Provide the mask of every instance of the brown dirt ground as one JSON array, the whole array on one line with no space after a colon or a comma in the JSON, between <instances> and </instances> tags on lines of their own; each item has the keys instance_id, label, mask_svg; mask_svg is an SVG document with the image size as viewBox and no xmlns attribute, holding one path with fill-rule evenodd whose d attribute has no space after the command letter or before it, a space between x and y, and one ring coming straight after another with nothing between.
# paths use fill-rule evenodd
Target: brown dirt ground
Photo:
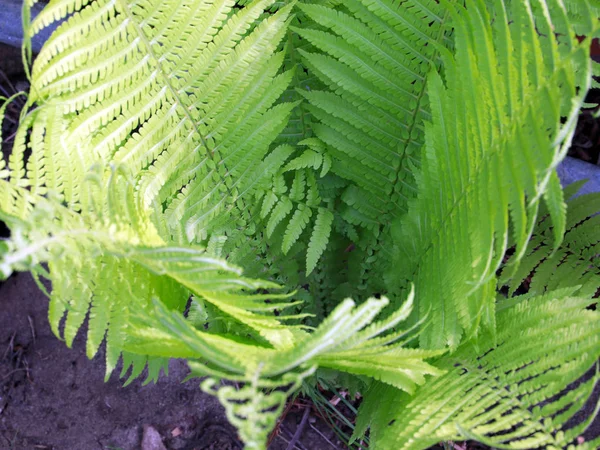
<instances>
[{"instance_id":1,"label":"brown dirt ground","mask_svg":"<svg viewBox=\"0 0 600 450\"><path fill-rule=\"evenodd\" d=\"M143 388L138 380L125 389L115 373L108 383L103 382L103 354L91 360L86 359L84 339L80 336L76 341L73 350L69 349L52 334L47 319L47 301L28 274L18 274L3 284L0 291L0 448L29 449L138 449L143 425L151 425L168 438L176 428L184 432L176 438L170 437L166 442L172 449L213 448L239 448L235 431L227 424L217 400L201 392L196 383L179 383L185 375L185 365L177 360L171 364L169 377Z\"/></svg>"},{"instance_id":2,"label":"brown dirt ground","mask_svg":"<svg viewBox=\"0 0 600 450\"><path fill-rule=\"evenodd\" d=\"M92 360L86 359L84 338L80 335L76 340L73 349L69 349L52 334L47 319L47 299L40 291L29 274L17 274L0 286L0 449L31 450L140 450L143 428L149 425L159 431L167 450L234 450L242 447L233 428L226 420L223 409L215 398L203 393L195 380L181 384L188 372L184 361L172 360L168 377L161 377L157 384L142 385L139 380L125 388L115 372L107 383L103 382L104 364L102 353ZM328 450L343 447L323 422L317 421L313 414L297 448L302 449ZM285 449L303 414L294 412L287 415L279 436L274 439L271 450Z\"/></svg>"}]
</instances>

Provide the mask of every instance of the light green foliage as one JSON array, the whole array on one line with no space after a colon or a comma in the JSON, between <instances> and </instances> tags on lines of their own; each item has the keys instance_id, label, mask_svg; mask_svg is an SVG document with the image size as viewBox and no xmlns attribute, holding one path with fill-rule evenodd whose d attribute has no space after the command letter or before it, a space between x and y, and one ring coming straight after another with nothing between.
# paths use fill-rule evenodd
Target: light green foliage
<instances>
[{"instance_id":1,"label":"light green foliage","mask_svg":"<svg viewBox=\"0 0 600 450\"><path fill-rule=\"evenodd\" d=\"M558 3L550 2L537 14L532 13L534 2L498 2L488 9L474 1L465 8L445 5L453 16L456 32L454 53L443 51L443 78L434 72L430 78L428 95L432 112L432 122L426 125L426 137L418 197L411 205L408 215L397 227L398 251L390 277L415 281L421 315L430 311L433 321L441 328L431 328L422 335L421 344L427 348L457 347L464 332L470 338L481 326L494 329L496 272L500 266L511 238L516 247L515 264L521 259L536 222L540 201L544 198L553 223L555 247L559 245L565 229L563 194L554 169L565 154L591 78L589 56L565 21L564 12ZM566 37L559 43L551 30ZM539 34L535 28L549 31Z\"/></svg>"},{"instance_id":2,"label":"light green foliage","mask_svg":"<svg viewBox=\"0 0 600 450\"><path fill-rule=\"evenodd\" d=\"M215 393L216 381L222 379L249 383L239 391L227 386L223 392L216 391L228 411L230 420L239 428L242 437L249 448L262 448L289 393L298 388L304 378L312 374L317 367L327 367L354 374L370 377L411 392L425 381L425 375L441 375L440 371L422 360L440 355L441 351L428 351L404 348L405 331L393 329L411 313L413 300L412 293L403 307L382 321L372 323L374 319L389 302L385 299L370 299L358 307L349 298L341 303L321 325L309 335L298 329L294 333L295 341L286 347L267 347L196 329L177 312L170 312L159 302L155 301L153 313L137 313L133 319L125 349L133 353L193 359L190 364L194 376L209 376L201 387L208 392ZM275 389L269 395L258 393L258 389ZM218 301L229 300L228 294L221 294ZM264 324L265 330L273 325ZM263 299L267 296L252 296ZM202 361L192 361L202 357ZM284 389L284 396L279 389Z\"/></svg>"},{"instance_id":3,"label":"light green foliage","mask_svg":"<svg viewBox=\"0 0 600 450\"><path fill-rule=\"evenodd\" d=\"M424 449L443 440L475 439L497 448L531 449L535 448L556 449L570 448L594 418L593 414L577 425L565 431L563 427L583 405L600 379L600 369L597 365L591 378L566 391L571 382L583 376L597 361L600 342L600 323L596 313L585 309L590 300L571 297L573 288L523 300L518 297L500 302L497 317L497 346L492 338L482 339L478 346L465 345L458 350L435 361L435 365L447 372L414 392L413 396L377 385L362 408L373 413L364 420L372 420L371 441L375 448ZM585 442L580 448L596 449L599 442Z\"/></svg>"},{"instance_id":4,"label":"light green foliage","mask_svg":"<svg viewBox=\"0 0 600 450\"><path fill-rule=\"evenodd\" d=\"M583 0L446 1L420 0L321 0L292 2L216 0L53 0L25 30L28 39L53 22L64 19L31 66L31 90L8 162L0 159L0 217L11 229L11 238L0 242L0 274L26 270L51 281L49 316L53 332L70 345L87 319L87 355L92 358L104 343L108 378L121 357L128 383L148 368L148 381L156 379L171 358L185 358L204 390L218 397L248 448L263 448L288 396L326 376L331 383L367 387L354 435L357 440L371 427L372 448L425 448L441 440L472 438L511 448L567 448L587 424L568 429L564 426L588 398L598 375L564 394L600 357L598 313L586 309L598 285L598 197L580 197L565 205L575 188L564 194L554 170L567 149L594 72L589 59L589 38L599 35L598 7ZM511 297L524 280L530 289L526 296ZM2 118L10 98L0 108Z\"/></svg>"}]
</instances>

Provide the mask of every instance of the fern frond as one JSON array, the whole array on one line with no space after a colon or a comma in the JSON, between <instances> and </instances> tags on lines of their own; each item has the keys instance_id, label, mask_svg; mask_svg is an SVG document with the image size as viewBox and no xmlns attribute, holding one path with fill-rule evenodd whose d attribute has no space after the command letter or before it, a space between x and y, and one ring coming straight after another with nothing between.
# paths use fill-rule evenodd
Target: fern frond
<instances>
[{"instance_id":1,"label":"fern frond","mask_svg":"<svg viewBox=\"0 0 600 450\"><path fill-rule=\"evenodd\" d=\"M312 215L311 209L303 206L305 205L300 205L292 217L285 232L282 245L282 249L284 254L288 253L294 242L296 242L306 227Z\"/></svg>"},{"instance_id":2,"label":"fern frond","mask_svg":"<svg viewBox=\"0 0 600 450\"><path fill-rule=\"evenodd\" d=\"M294 304L277 301L287 299L287 295L269 294L273 307L264 308L265 295L250 295L251 290L278 288L275 283L244 278L240 269L224 261L208 255L200 248L167 246L156 233L143 234L144 227L135 211L109 223L96 216L82 216L39 197L26 222L7 216L13 232L13 238L6 242L6 250L0 260L0 267L5 277L15 270L31 270L52 280L52 289L49 315L52 329L57 336L62 336L70 347L78 331L88 317L87 350L88 357L93 357L102 343L106 341L107 376L114 368L127 339L128 316L139 310L148 312L149 299L156 297L172 310L181 311L192 293L215 307L275 345L285 347L292 344L294 337L290 327L282 324L272 311L276 308L284 309ZM64 332L60 334L60 324L65 316ZM40 263L48 263L48 273L41 267ZM126 205L128 200L124 198L117 204ZM153 229L146 217L146 228ZM10 185L4 181L0 181L2 187ZM303 316L289 316L291 320Z\"/></svg>"},{"instance_id":3,"label":"fern frond","mask_svg":"<svg viewBox=\"0 0 600 450\"><path fill-rule=\"evenodd\" d=\"M264 449L268 438L284 408L288 397L300 388L303 380L315 372L314 366L300 373L290 373L285 375L279 380L275 382L266 382L260 378L260 368L252 377L251 381L241 388L237 388L233 386L220 386L212 371L207 372L201 364L191 362L190 366L194 375L199 376L210 374L214 376L200 383L202 390L217 397L226 410L226 414L230 421L238 430L240 437L245 444L245 449ZM264 393L268 389L270 393Z\"/></svg>"},{"instance_id":4,"label":"fern frond","mask_svg":"<svg viewBox=\"0 0 600 450\"><path fill-rule=\"evenodd\" d=\"M311 236L308 248L307 259L307 265L306 270L309 275L314 270L319 259L327 246L328 243L333 221L333 214L329 211L323 208L319 208L315 222L314 232Z\"/></svg>"},{"instance_id":5,"label":"fern frond","mask_svg":"<svg viewBox=\"0 0 600 450\"><path fill-rule=\"evenodd\" d=\"M508 245L510 230L516 246L515 264L521 260L536 222L540 199L544 198L553 223L556 246L560 243L565 225L562 192L554 169L564 156L574 130L577 115L590 83L589 50L578 43L573 31L564 20L562 9L555 5L546 14L533 18L530 1L499 2L488 8L476 2L468 2L466 8L448 4L456 30L456 50L454 55L444 51L444 79L434 71L430 76L429 96L433 117L427 128L418 199L414 201L397 234L398 253L390 277L415 281L420 314L431 311L431 319L440 327L427 330L420 336L424 348L456 347L464 334L471 335L481 324L492 329L495 292L495 273L501 263ZM564 31L560 40L551 32L540 34L536 29L559 29ZM521 63L526 58L531 64Z\"/></svg>"},{"instance_id":6,"label":"fern frond","mask_svg":"<svg viewBox=\"0 0 600 450\"><path fill-rule=\"evenodd\" d=\"M157 297L172 309L180 310L192 292L233 320L252 330L258 337L282 346L291 344L294 335L286 326L270 321L273 313L231 305L225 294L275 286L244 279L236 268L189 246L192 242L221 240L223 246L238 243L252 222L252 209L246 202L263 179L273 175L266 169L276 161L277 150L269 159L270 146L284 126L294 103L277 103L291 80L291 72L280 72L285 54L277 49L287 29L292 3L271 14L264 14L274 1L257 0L242 9L229 0L160 3L154 2L130 3L123 0L90 2L63 1L51 4L27 30L34 34L52 22L69 15L44 46L32 69L32 89L28 106L37 105L20 125L9 161L7 178L0 187L0 208L15 232L0 263L5 277L15 270L35 270L52 280L50 315L54 333L66 314L64 336L69 346L85 319L89 317L88 356L94 356L102 342L107 343L107 373L113 369L123 349L129 312L146 308L149 298ZM40 262L48 262L48 272L41 270ZM32 149L26 165L26 149Z\"/></svg>"},{"instance_id":7,"label":"fern frond","mask_svg":"<svg viewBox=\"0 0 600 450\"><path fill-rule=\"evenodd\" d=\"M351 181L355 191L367 195L372 194L373 207L385 213L367 217L382 225L406 210L407 202L415 193L414 173L410 161L419 159L418 150L423 142L422 121L429 116L425 103L424 93L427 74L436 63L438 49L433 43L443 41L446 22L443 9L437 4L428 0L403 2L351 0L343 3L343 9L311 4L300 4L299 8L323 28L304 28L294 30L323 53L301 51L308 66L330 90L313 90L301 93L310 103L308 109L320 122L313 127L315 133L328 147L334 160L332 172Z\"/></svg>"},{"instance_id":8,"label":"fern frond","mask_svg":"<svg viewBox=\"0 0 600 450\"><path fill-rule=\"evenodd\" d=\"M62 14L72 13L47 42L33 66L31 103L40 103L31 135L36 137L33 154L39 166L25 172L19 168L21 157L14 151L10 166L13 183L46 186L65 198L74 209L85 208L88 201L81 193L85 173L94 162L124 166L136 177L138 198L147 206L160 202L165 212L166 232L179 236L179 223L184 222L187 241L202 240L210 221L226 210L246 223L250 220L249 211L242 197L252 194L252 186L261 178L255 163L267 155L271 143L285 125L293 104L274 105L291 81L291 72L279 73L284 55L276 50L286 31L291 4L276 13L260 17L274 1L258 0L241 9L234 8L234 2L223 0L212 2L198 0L185 5L185 13L172 14L177 4L110 2L63 2L38 17L32 27L35 32ZM75 172L64 161L79 163ZM214 192L228 192L220 198Z\"/></svg>"},{"instance_id":9,"label":"fern frond","mask_svg":"<svg viewBox=\"0 0 600 450\"><path fill-rule=\"evenodd\" d=\"M271 236L276 228L291 212L293 208L293 203L288 197L284 197L275 207L267 225L266 232L267 230L267 236Z\"/></svg>"},{"instance_id":10,"label":"fern frond","mask_svg":"<svg viewBox=\"0 0 600 450\"><path fill-rule=\"evenodd\" d=\"M440 441L471 439L480 440L496 448L532 449L595 448L594 442L578 443L578 439L593 418L588 416L576 426L566 424L582 408L600 378L597 366L592 376L575 385L597 362L600 352L600 321L597 312L586 310L589 299L572 297L573 288L522 300L517 298L513 305L501 303L497 317L498 324L497 347L490 336L477 347L466 344L453 353L436 360L436 366L447 372L418 389L413 396L382 386L375 386L359 411L362 432L366 421L373 420L370 437L373 448L426 449Z\"/></svg>"},{"instance_id":11,"label":"fern frond","mask_svg":"<svg viewBox=\"0 0 600 450\"><path fill-rule=\"evenodd\" d=\"M528 294L537 295L566 286L579 287L578 295L592 297L600 286L598 256L600 252L600 218L596 215L600 208L600 194L587 194L571 199L568 203L566 219L566 233L561 247L554 251L553 232L548 216L543 217L538 224L523 260L516 271L510 271L510 258L507 267L502 271L513 277L501 276L499 282L509 287L508 294L513 295L522 284L526 282Z\"/></svg>"},{"instance_id":12,"label":"fern frond","mask_svg":"<svg viewBox=\"0 0 600 450\"><path fill-rule=\"evenodd\" d=\"M122 355L122 360L123 366L120 374L120 378L125 378L129 372L128 379L124 382L124 387L128 386L130 383L141 375L144 368L148 368L148 375L143 384L145 385L151 382L156 382L160 376L161 370L166 375L168 375L169 366L168 365L169 360L165 358L149 357L145 355L139 355L123 352Z\"/></svg>"},{"instance_id":13,"label":"fern frond","mask_svg":"<svg viewBox=\"0 0 600 450\"><path fill-rule=\"evenodd\" d=\"M434 42L449 45L449 16L439 4L428 0L404 2L353 0L347 2L299 4L298 8L313 21L292 29L311 45L298 50L307 69L321 81L321 85L311 90L297 90L308 103L306 107L312 118L313 140L328 159L328 172L345 182L336 193L334 212L342 238L352 240L358 252L347 260L346 283L368 294L387 291L380 277L370 275L382 272L389 263L390 222L407 210L408 201L416 195L416 174L420 165L420 148L423 144L423 123L430 115L425 94L427 73L439 64L439 51Z\"/></svg>"}]
</instances>

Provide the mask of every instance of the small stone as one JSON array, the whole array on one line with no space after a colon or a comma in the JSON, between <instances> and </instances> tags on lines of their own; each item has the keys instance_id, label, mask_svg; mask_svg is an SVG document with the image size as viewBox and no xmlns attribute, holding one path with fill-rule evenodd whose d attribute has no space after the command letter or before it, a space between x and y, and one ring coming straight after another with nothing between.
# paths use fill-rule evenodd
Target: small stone
<instances>
[{"instance_id":1,"label":"small stone","mask_svg":"<svg viewBox=\"0 0 600 450\"><path fill-rule=\"evenodd\" d=\"M171 435L172 437L176 437L180 436L183 432L182 432L181 428L177 427L171 431Z\"/></svg>"},{"instance_id":2,"label":"small stone","mask_svg":"<svg viewBox=\"0 0 600 450\"><path fill-rule=\"evenodd\" d=\"M143 435L141 446L141 450L167 450L163 443L160 435L156 429L149 425L145 425Z\"/></svg>"},{"instance_id":3,"label":"small stone","mask_svg":"<svg viewBox=\"0 0 600 450\"><path fill-rule=\"evenodd\" d=\"M589 193L600 192L600 168L596 165L579 160L571 157L566 157L558 167L557 170L562 186L566 186L577 181L587 179L588 181L577 194L580 195Z\"/></svg>"}]
</instances>

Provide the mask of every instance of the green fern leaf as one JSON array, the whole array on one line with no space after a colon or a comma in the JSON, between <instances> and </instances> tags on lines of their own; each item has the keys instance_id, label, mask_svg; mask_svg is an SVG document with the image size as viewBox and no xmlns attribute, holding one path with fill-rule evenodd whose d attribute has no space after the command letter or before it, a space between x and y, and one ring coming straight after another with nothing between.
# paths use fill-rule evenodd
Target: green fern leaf
<instances>
[{"instance_id":1,"label":"green fern leaf","mask_svg":"<svg viewBox=\"0 0 600 450\"><path fill-rule=\"evenodd\" d=\"M285 232L282 245L282 251L286 254L288 253L294 243L297 242L300 236L308 224L312 215L312 210L304 205L300 204L290 220Z\"/></svg>"},{"instance_id":2,"label":"green fern leaf","mask_svg":"<svg viewBox=\"0 0 600 450\"><path fill-rule=\"evenodd\" d=\"M266 218L269 214L275 205L278 201L278 197L277 196L274 192L270 191L265 196L263 202L262 208L260 214L261 218Z\"/></svg>"},{"instance_id":3,"label":"green fern leaf","mask_svg":"<svg viewBox=\"0 0 600 450\"><path fill-rule=\"evenodd\" d=\"M418 159L417 149L423 143L420 121L428 115L423 104L426 75L437 51L435 45L423 46L425 42L432 44L443 39L445 18L439 4L427 1L411 1L400 4L390 1L367 1L353 0L344 3L345 10L339 10L323 5L301 4L299 8L326 30L305 28L294 30L326 54L301 51L307 64L331 90L302 92L311 105L309 111L323 124L314 127L315 134L331 148L333 158L344 163L332 166L334 173L350 180L361 189L380 196L378 201L386 212L386 216L374 216L373 219L385 226L389 220L387 214L396 215L405 210L408 199L414 196L414 180L407 163L411 159ZM381 177L381 187L377 190L373 182L375 175ZM366 164L372 171L361 169Z\"/></svg>"},{"instance_id":4,"label":"green fern leaf","mask_svg":"<svg viewBox=\"0 0 600 450\"><path fill-rule=\"evenodd\" d=\"M329 210L323 208L319 208L315 222L314 229L310 239L307 255L306 268L307 274L310 274L315 268L319 259L325 250L331 233L334 216Z\"/></svg>"},{"instance_id":5,"label":"green fern leaf","mask_svg":"<svg viewBox=\"0 0 600 450\"><path fill-rule=\"evenodd\" d=\"M512 296L523 283L527 284L529 295L540 295L546 292L569 286L577 288L578 295L592 297L600 286L598 257L600 246L600 220L595 215L600 203L600 196L596 194L588 194L569 200L565 224L569 227L564 235L563 245L557 250L554 249L555 229L551 228L548 216L543 216L538 223L532 241L517 271L510 270L510 258L499 279L502 284L509 286L508 294Z\"/></svg>"},{"instance_id":6,"label":"green fern leaf","mask_svg":"<svg viewBox=\"0 0 600 450\"><path fill-rule=\"evenodd\" d=\"M283 170L284 172L294 170L310 167L317 171L321 166L323 159L322 155L312 150L307 150L286 165Z\"/></svg>"},{"instance_id":7,"label":"green fern leaf","mask_svg":"<svg viewBox=\"0 0 600 450\"><path fill-rule=\"evenodd\" d=\"M328 173L344 183L334 195L336 202L336 220L346 222L338 227L345 239L352 239L357 249L369 257L350 257L345 273L347 283L367 292L382 292L387 290L380 277L370 275L382 271L391 259L389 240L392 220L406 212L409 201L417 192L416 176L420 167L420 149L424 142L423 121L430 117L425 91L428 71L438 64L439 48L452 45L446 35L450 32L449 15L438 3L428 0L397 2L389 0L373 1L353 0L345 2L315 2L299 5L299 9L311 20L291 29L311 45L297 49L304 66L320 80L322 84L297 91L309 103L305 107L312 119L310 145L323 153L322 176ZM322 189L321 198L329 198ZM338 273L325 278L339 278ZM336 201L341 194L343 202Z\"/></svg>"},{"instance_id":8,"label":"green fern leaf","mask_svg":"<svg viewBox=\"0 0 600 450\"><path fill-rule=\"evenodd\" d=\"M276 226L278 225L289 215L293 208L293 204L289 198L286 197L279 201L279 202L275 207L268 222L266 230L267 232L267 236L271 236L274 231Z\"/></svg>"},{"instance_id":9,"label":"green fern leaf","mask_svg":"<svg viewBox=\"0 0 600 450\"><path fill-rule=\"evenodd\" d=\"M299 202L303 200L305 195L306 179L306 175L304 171L300 170L295 172L294 181L293 181L289 196L290 196L290 199L296 202Z\"/></svg>"}]
</instances>

